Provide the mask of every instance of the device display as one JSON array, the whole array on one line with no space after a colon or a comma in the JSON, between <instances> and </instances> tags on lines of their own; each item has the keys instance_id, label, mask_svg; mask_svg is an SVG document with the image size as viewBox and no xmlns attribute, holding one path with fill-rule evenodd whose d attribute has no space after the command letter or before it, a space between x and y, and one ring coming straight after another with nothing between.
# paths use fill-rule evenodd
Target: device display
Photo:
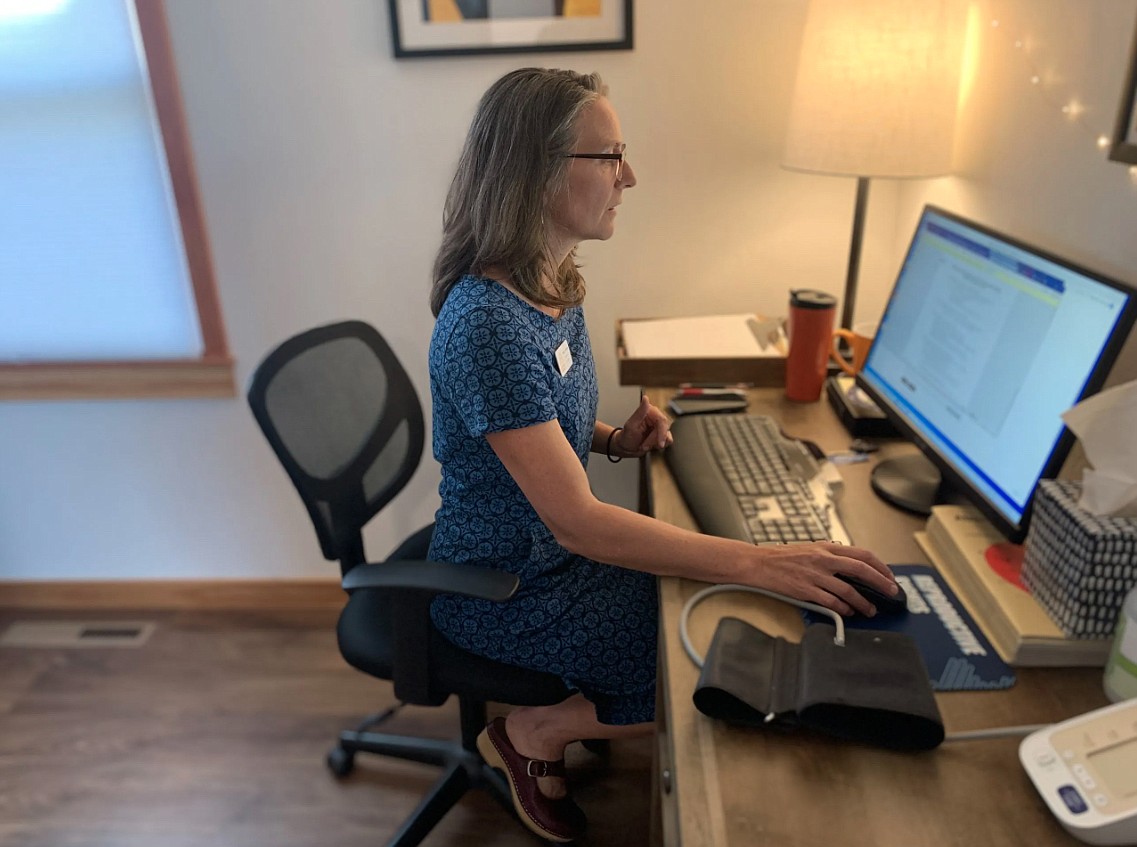
<instances>
[{"instance_id":1,"label":"device display","mask_svg":"<svg viewBox=\"0 0 1137 847\"><path fill-rule=\"evenodd\" d=\"M1137 843L1137 700L1127 700L1037 731L1023 740L1019 750L1020 761L1051 811L1071 834L1091 844L1122 845Z\"/></svg>"},{"instance_id":2,"label":"device display","mask_svg":"<svg viewBox=\"0 0 1137 847\"><path fill-rule=\"evenodd\" d=\"M917 455L877 466L872 486L882 497L914 511L929 511L942 478L963 492L1011 540L1020 540L1025 533L1031 499L1039 479L1055 476L1073 441L1059 416L1069 407L1100 388L1133 323L1137 306L1137 293L1122 284L929 205L922 214L858 382L899 429L913 440L932 464Z\"/></svg>"}]
</instances>

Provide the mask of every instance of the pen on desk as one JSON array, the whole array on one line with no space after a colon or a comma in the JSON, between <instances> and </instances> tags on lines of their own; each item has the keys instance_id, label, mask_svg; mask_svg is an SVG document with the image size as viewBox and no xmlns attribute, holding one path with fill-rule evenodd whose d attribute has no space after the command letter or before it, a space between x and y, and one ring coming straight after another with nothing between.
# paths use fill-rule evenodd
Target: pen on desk
<instances>
[{"instance_id":1,"label":"pen on desk","mask_svg":"<svg viewBox=\"0 0 1137 847\"><path fill-rule=\"evenodd\" d=\"M854 452L839 452L826 455L827 460L834 464L852 464L866 462L870 460L869 454Z\"/></svg>"}]
</instances>

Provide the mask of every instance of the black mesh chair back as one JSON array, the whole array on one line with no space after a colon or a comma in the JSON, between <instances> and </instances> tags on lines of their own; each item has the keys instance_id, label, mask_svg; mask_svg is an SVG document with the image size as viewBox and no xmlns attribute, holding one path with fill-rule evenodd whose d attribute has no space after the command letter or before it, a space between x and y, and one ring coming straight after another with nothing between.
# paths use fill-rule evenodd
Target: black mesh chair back
<instances>
[{"instance_id":1,"label":"black mesh chair back","mask_svg":"<svg viewBox=\"0 0 1137 847\"><path fill-rule=\"evenodd\" d=\"M309 330L279 345L258 367L248 391L248 402L266 437L299 492L313 522L324 557L341 562L344 572L364 560L360 529L407 484L421 460L424 436L423 413L414 387L389 345L374 328L360 321L348 321Z\"/></svg>"},{"instance_id":2,"label":"black mesh chair back","mask_svg":"<svg viewBox=\"0 0 1137 847\"><path fill-rule=\"evenodd\" d=\"M342 657L361 672L392 682L397 704L366 718L354 730L344 730L326 760L335 775L348 776L360 751L438 766L443 773L388 844L399 847L416 845L469 789L486 790L512 813L510 790L503 776L485 764L477 750L476 739L486 723L486 701L532 706L559 702L572 694L558 676L498 663L459 649L431 625L430 600L444 591L503 603L517 590L517 577L503 570L426 561L433 524L409 535L384 562L366 562L361 528L407 484L420 461L424 444L423 412L411 382L389 346L374 328L354 320L308 330L280 344L256 369L246 396L254 415L309 511L324 557L340 562L346 601L337 623L337 640ZM460 740L453 742L373 731L406 704L439 706L453 695L459 697Z\"/></svg>"}]
</instances>

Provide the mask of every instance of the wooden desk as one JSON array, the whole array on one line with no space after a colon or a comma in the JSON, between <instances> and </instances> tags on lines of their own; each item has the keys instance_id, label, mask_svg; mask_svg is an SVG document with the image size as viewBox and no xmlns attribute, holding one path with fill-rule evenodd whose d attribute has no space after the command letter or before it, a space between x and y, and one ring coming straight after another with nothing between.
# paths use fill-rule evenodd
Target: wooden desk
<instances>
[{"instance_id":1,"label":"wooden desk","mask_svg":"<svg viewBox=\"0 0 1137 847\"><path fill-rule=\"evenodd\" d=\"M656 778L659 807L657 841L687 847L717 847L721 845L816 847L844 842L875 847L974 847L978 845L1077 845L1045 808L1017 759L1019 738L950 743L925 754L890 752L804 735L786 735L727 726L698 714L690 699L699 675L678 641L678 618L683 603L704 584L676 578L660 579L660 695ZM1100 669L1017 669L1017 684L1003 692L943 692L937 698L948 732L1012 725L1054 722L1105 705ZM871 492L868 479L872 463L840 466L846 483L840 512L856 544L872 549L890 563L928 563L911 536L924 521L886 505ZM796 640L804 627L796 608L757 596L727 594L709 598L692 614L691 631L695 646L705 654L718 619L728 613L748 620L769 632ZM829 452L846 449L850 439L826 403L796 404L786 401L778 388L752 391L751 413L774 415L787 434L811 438ZM687 528L696 528L664 461L655 460L646 471L650 498L656 517ZM652 402L664 409L669 391L649 390ZM880 452L885 457L912 448L894 443Z\"/></svg>"}]
</instances>

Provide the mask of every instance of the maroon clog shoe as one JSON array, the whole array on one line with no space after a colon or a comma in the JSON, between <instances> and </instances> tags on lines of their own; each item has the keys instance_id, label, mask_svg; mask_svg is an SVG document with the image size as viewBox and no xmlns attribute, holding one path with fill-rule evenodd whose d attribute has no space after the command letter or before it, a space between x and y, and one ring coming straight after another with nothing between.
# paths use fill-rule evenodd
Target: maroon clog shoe
<instances>
[{"instance_id":1,"label":"maroon clog shoe","mask_svg":"<svg viewBox=\"0 0 1137 847\"><path fill-rule=\"evenodd\" d=\"M563 759L554 762L527 758L518 753L507 736L504 718L499 717L490 722L477 739L477 747L484 760L492 767L502 770L510 785L514 807L522 823L537 835L550 841L561 843L572 841L583 833L585 821L583 813L575 803L566 796L561 798L549 798L539 790L537 779L541 777L565 777L565 764Z\"/></svg>"}]
</instances>

